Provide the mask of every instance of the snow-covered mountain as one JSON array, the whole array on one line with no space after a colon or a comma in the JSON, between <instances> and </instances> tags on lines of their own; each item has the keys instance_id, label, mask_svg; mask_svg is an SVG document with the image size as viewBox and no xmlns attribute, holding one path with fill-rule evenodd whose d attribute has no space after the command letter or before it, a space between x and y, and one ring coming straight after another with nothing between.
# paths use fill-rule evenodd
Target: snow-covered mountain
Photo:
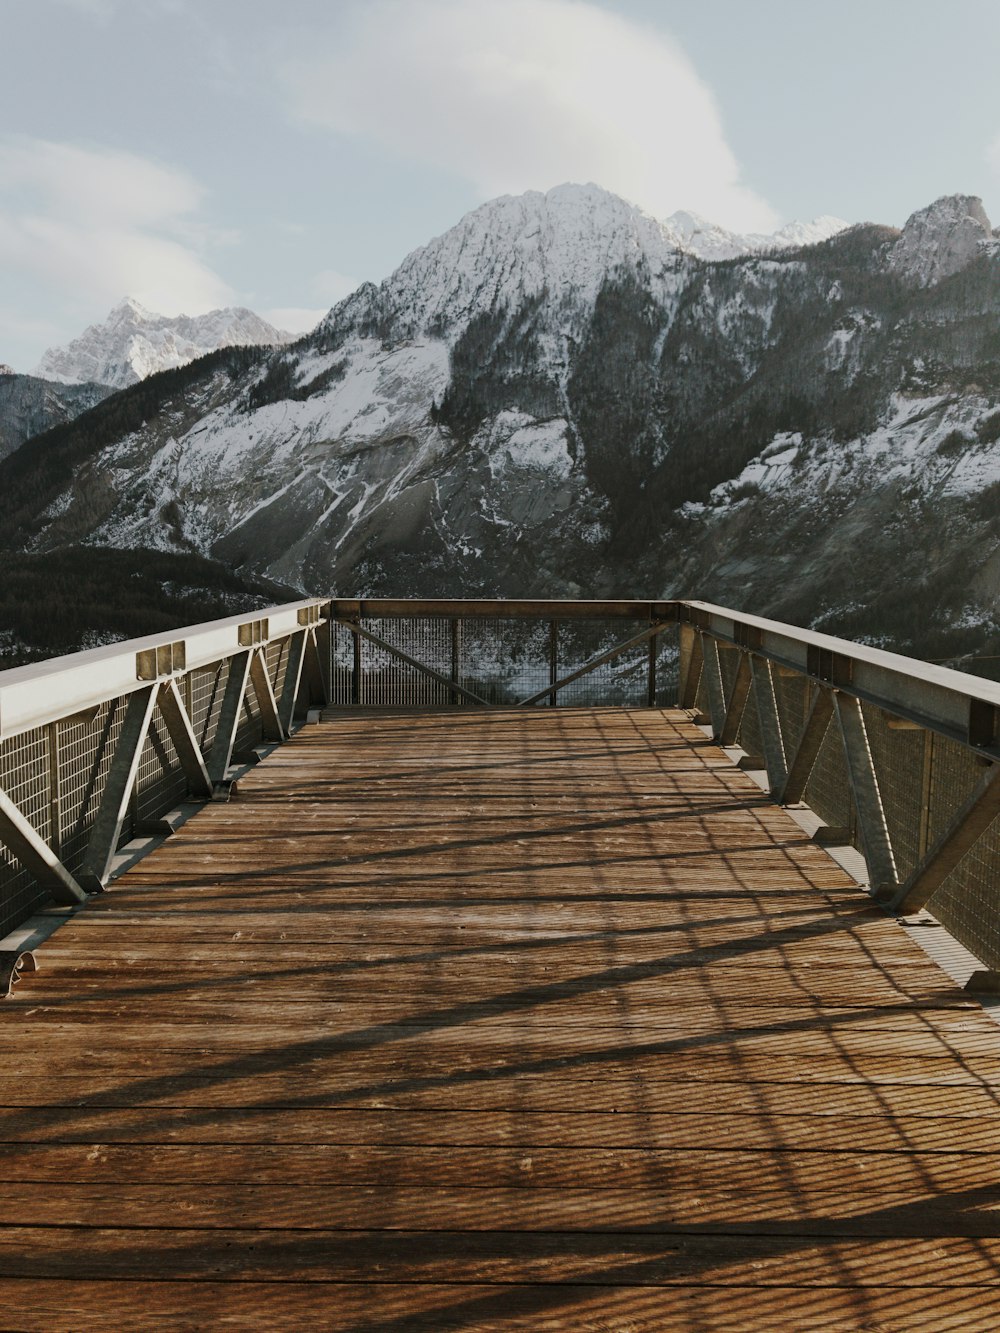
<instances>
[{"instance_id":1,"label":"snow-covered mountain","mask_svg":"<svg viewBox=\"0 0 1000 1333\"><path fill-rule=\"evenodd\" d=\"M692 252L697 223L659 222L595 186L569 186L485 204L410 256L381 285L366 284L332 310L311 336L290 348L231 350L116 395L84 420L26 445L0 467L0 534L37 553L80 543L198 553L315 593L703 596L925 650L936 634L941 652L992 633L1000 578L1000 257L980 204L960 195L916 212L903 229L818 223L834 235L803 246L804 231L763 239L721 264Z\"/></svg>"},{"instance_id":2,"label":"snow-covered mountain","mask_svg":"<svg viewBox=\"0 0 1000 1333\"><path fill-rule=\"evenodd\" d=\"M808 222L791 222L771 234L742 234L731 232L693 213L679 210L664 222L665 231L679 248L708 261L722 261L749 254L798 248L818 244L847 229L850 224L841 219L825 215Z\"/></svg>"},{"instance_id":3,"label":"snow-covered mountain","mask_svg":"<svg viewBox=\"0 0 1000 1333\"><path fill-rule=\"evenodd\" d=\"M252 311L241 307L216 310L200 316L166 317L149 311L133 298L127 298L112 310L105 321L91 326L64 348L48 349L32 374L65 384L96 382L120 389L160 371L179 367L222 347L252 345L277 345L292 341L295 336L277 329Z\"/></svg>"}]
</instances>

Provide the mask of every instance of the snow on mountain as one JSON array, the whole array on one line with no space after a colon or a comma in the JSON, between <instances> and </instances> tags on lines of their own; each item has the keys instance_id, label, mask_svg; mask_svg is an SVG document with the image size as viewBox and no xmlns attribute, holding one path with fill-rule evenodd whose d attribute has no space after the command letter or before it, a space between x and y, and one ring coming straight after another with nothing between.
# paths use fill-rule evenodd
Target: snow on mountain
<instances>
[{"instance_id":1,"label":"snow on mountain","mask_svg":"<svg viewBox=\"0 0 1000 1333\"><path fill-rule=\"evenodd\" d=\"M33 375L66 384L96 382L120 389L160 371L181 366L219 348L240 345L283 344L297 336L276 329L252 311L241 307L216 310L200 316L166 317L149 311L133 298L127 298L111 311L104 323L92 325L65 347L47 350Z\"/></svg>"},{"instance_id":2,"label":"snow on mountain","mask_svg":"<svg viewBox=\"0 0 1000 1333\"><path fill-rule=\"evenodd\" d=\"M928 287L965 268L976 256L983 242L992 244L993 238L990 221L979 197L957 195L943 197L909 217L899 238L891 250L888 261L889 268L906 281L921 287Z\"/></svg>"},{"instance_id":3,"label":"snow on mountain","mask_svg":"<svg viewBox=\"0 0 1000 1333\"><path fill-rule=\"evenodd\" d=\"M808 222L794 222L787 224L772 234L740 234L729 231L695 214L680 210L667 218L663 224L667 233L678 247L709 262L726 260L754 253L802 247L821 243L846 229L850 224L840 219L825 215Z\"/></svg>"},{"instance_id":4,"label":"snow on mountain","mask_svg":"<svg viewBox=\"0 0 1000 1333\"><path fill-rule=\"evenodd\" d=\"M0 468L0 528L27 524L24 544L38 553L81 543L193 552L318 593L547 596L692 593L796 620L822 619L856 603L867 616L841 629L907 637L958 626L952 592L968 605L994 606L1000 595L1000 255L972 201L963 195L915 214L906 231L820 219L764 237L737 237L687 214L661 222L591 184L494 200L409 256L382 284L359 287L296 346L218 360L150 389L148 400L99 408L85 430L61 432L36 474L21 450ZM969 283L937 283L940 276L972 264Z\"/></svg>"}]
</instances>

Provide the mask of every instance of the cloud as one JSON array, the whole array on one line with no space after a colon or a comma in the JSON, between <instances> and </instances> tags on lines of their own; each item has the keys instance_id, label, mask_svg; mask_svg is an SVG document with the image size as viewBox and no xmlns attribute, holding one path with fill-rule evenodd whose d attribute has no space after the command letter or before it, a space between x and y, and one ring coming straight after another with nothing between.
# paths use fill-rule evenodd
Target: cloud
<instances>
[{"instance_id":1,"label":"cloud","mask_svg":"<svg viewBox=\"0 0 1000 1333\"><path fill-rule=\"evenodd\" d=\"M312 331L328 312L328 307L317 309L294 307L279 307L263 311L262 316L277 329L292 333L307 333Z\"/></svg>"},{"instance_id":2,"label":"cloud","mask_svg":"<svg viewBox=\"0 0 1000 1333\"><path fill-rule=\"evenodd\" d=\"M580 0L372 0L349 8L329 45L312 34L307 54L288 61L281 71L290 107L299 119L376 144L406 159L454 173L470 181L484 198L572 181L595 181L662 217L684 207L734 229L770 231L778 222L772 208L740 180L739 166L726 140L715 98L678 45L663 34Z\"/></svg>"},{"instance_id":3,"label":"cloud","mask_svg":"<svg viewBox=\"0 0 1000 1333\"><path fill-rule=\"evenodd\" d=\"M196 222L204 191L185 173L129 152L38 140L0 139L0 272L10 286L17 274L34 274L63 302L104 310L128 294L163 314L200 313L230 302L233 292L198 253L198 238L210 236Z\"/></svg>"},{"instance_id":4,"label":"cloud","mask_svg":"<svg viewBox=\"0 0 1000 1333\"><path fill-rule=\"evenodd\" d=\"M358 280L333 269L325 269L316 274L312 283L313 292L317 299L327 301L330 305L334 304L357 289L360 284Z\"/></svg>"}]
</instances>

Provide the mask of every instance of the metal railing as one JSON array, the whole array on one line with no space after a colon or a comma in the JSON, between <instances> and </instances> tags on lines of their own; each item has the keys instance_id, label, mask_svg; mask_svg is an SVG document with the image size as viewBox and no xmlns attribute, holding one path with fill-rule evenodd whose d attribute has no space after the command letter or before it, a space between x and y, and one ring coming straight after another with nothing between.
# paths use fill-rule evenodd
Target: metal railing
<instances>
[{"instance_id":1,"label":"metal railing","mask_svg":"<svg viewBox=\"0 0 1000 1333\"><path fill-rule=\"evenodd\" d=\"M926 905L989 968L1000 970L1000 684L696 601L310 600L0 673L0 936L50 898L75 904L107 882L117 848L182 801L226 797L235 763L249 760L257 743L283 740L310 707L320 703L371 706L583 705L680 706L694 712L722 744L743 749L743 766L765 769L773 798L787 806L805 802L826 824L822 840L852 842L864 854L874 895L898 914Z\"/></svg>"},{"instance_id":2,"label":"metal railing","mask_svg":"<svg viewBox=\"0 0 1000 1333\"><path fill-rule=\"evenodd\" d=\"M0 937L51 898L59 903L76 904L107 883L118 847L182 801L226 797L233 761L251 757L256 743L283 740L304 708L329 696L329 625L324 615L325 602L302 601L250 617L239 616L0 672Z\"/></svg>"}]
</instances>

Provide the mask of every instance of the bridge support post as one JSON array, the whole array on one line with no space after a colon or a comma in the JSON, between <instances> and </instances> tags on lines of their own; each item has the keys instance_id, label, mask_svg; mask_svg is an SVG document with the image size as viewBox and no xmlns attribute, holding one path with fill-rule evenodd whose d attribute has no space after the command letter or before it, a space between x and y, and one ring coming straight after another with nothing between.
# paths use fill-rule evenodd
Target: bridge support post
<instances>
[{"instance_id":1,"label":"bridge support post","mask_svg":"<svg viewBox=\"0 0 1000 1333\"><path fill-rule=\"evenodd\" d=\"M86 901L87 894L80 884L38 834L7 794L0 788L0 839L35 880L51 893L56 902L70 905Z\"/></svg>"},{"instance_id":2,"label":"bridge support post","mask_svg":"<svg viewBox=\"0 0 1000 1333\"><path fill-rule=\"evenodd\" d=\"M286 738L286 731L276 699L268 670L264 648L257 648L252 654L250 665L250 675L261 716L263 740L279 742Z\"/></svg>"},{"instance_id":3,"label":"bridge support post","mask_svg":"<svg viewBox=\"0 0 1000 1333\"><path fill-rule=\"evenodd\" d=\"M754 692L757 704L769 787L772 794L784 788L787 773L787 763L770 662L753 654L750 658Z\"/></svg>"},{"instance_id":4,"label":"bridge support post","mask_svg":"<svg viewBox=\"0 0 1000 1333\"><path fill-rule=\"evenodd\" d=\"M786 805L798 804L803 799L806 787L827 732L833 712L833 695L831 689L817 685L805 725L782 788L775 794L779 804Z\"/></svg>"},{"instance_id":5,"label":"bridge support post","mask_svg":"<svg viewBox=\"0 0 1000 1333\"><path fill-rule=\"evenodd\" d=\"M92 828L79 879L84 888L99 892L107 881L134 787L142 750L151 725L160 686L152 684L131 694L128 699L125 718L120 732L95 822Z\"/></svg>"},{"instance_id":6,"label":"bridge support post","mask_svg":"<svg viewBox=\"0 0 1000 1333\"><path fill-rule=\"evenodd\" d=\"M749 655L745 652L741 652L736 676L730 695L722 728L720 734L720 745L733 747L736 743L749 695L752 678L752 672Z\"/></svg>"}]
</instances>

